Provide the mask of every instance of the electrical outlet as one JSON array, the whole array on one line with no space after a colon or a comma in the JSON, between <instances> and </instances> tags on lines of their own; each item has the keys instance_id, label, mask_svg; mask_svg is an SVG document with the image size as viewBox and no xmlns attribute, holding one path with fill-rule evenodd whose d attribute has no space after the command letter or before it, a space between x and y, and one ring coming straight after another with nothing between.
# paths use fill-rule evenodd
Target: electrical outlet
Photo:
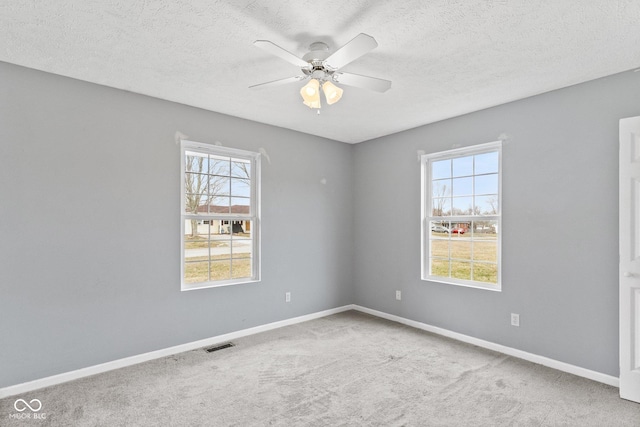
<instances>
[{"instance_id":1,"label":"electrical outlet","mask_svg":"<svg viewBox=\"0 0 640 427\"><path fill-rule=\"evenodd\" d=\"M520 325L520 323L519 314L513 313L511 313L511 325L514 326L519 327Z\"/></svg>"},{"instance_id":2,"label":"electrical outlet","mask_svg":"<svg viewBox=\"0 0 640 427\"><path fill-rule=\"evenodd\" d=\"M396 290L396 300L401 300L401 292L400 290Z\"/></svg>"},{"instance_id":3,"label":"electrical outlet","mask_svg":"<svg viewBox=\"0 0 640 427\"><path fill-rule=\"evenodd\" d=\"M285 302L289 303L291 300L291 292L286 292L285 295Z\"/></svg>"}]
</instances>

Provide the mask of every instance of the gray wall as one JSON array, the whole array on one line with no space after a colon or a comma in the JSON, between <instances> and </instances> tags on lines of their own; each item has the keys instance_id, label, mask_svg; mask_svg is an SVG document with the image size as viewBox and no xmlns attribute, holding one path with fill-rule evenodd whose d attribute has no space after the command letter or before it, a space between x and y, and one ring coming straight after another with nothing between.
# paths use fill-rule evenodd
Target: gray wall
<instances>
[{"instance_id":1,"label":"gray wall","mask_svg":"<svg viewBox=\"0 0 640 427\"><path fill-rule=\"evenodd\" d=\"M0 387L6 386L254 326L341 306L352 302L352 202L352 147L341 143L2 63L0 65ZM256 151L263 147L271 159L262 163L262 282L186 292L180 292L180 205L179 148L173 137L178 130L201 142L220 141L226 146ZM292 303L284 303L285 291L292 292Z\"/></svg>"},{"instance_id":2,"label":"gray wall","mask_svg":"<svg viewBox=\"0 0 640 427\"><path fill-rule=\"evenodd\" d=\"M355 302L361 305L615 376L619 375L618 366L618 123L620 118L640 115L640 73L627 72L433 124L357 145L354 152ZM432 152L498 140L502 133L509 135L503 150L503 292L493 292L420 280L420 167L416 151ZM510 326L510 312L520 313L520 328ZM403 301L395 301L395 290L402 290Z\"/></svg>"},{"instance_id":3,"label":"gray wall","mask_svg":"<svg viewBox=\"0 0 640 427\"><path fill-rule=\"evenodd\" d=\"M618 119L640 114L640 73L624 73L352 146L0 62L0 388L14 384L288 318L355 303L608 374L618 376L617 193ZM256 151L264 147L271 162L263 161L262 283L184 292L179 291L179 149L173 138L178 129L196 140ZM420 168L416 150L431 152L496 140L503 133L510 135L503 152L503 291L499 293L420 281ZM510 312L521 314L521 328L509 326ZM284 303L284 292L292 291L292 303ZM403 291L403 301L394 300L396 288Z\"/></svg>"}]
</instances>

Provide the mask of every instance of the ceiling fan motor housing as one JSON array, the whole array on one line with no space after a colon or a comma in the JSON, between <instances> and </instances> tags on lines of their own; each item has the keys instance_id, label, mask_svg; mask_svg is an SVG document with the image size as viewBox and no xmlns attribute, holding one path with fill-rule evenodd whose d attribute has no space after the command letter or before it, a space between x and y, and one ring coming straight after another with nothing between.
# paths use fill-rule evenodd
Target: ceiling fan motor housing
<instances>
[{"instance_id":1,"label":"ceiling fan motor housing","mask_svg":"<svg viewBox=\"0 0 640 427\"><path fill-rule=\"evenodd\" d=\"M334 70L324 62L329 56L329 49L328 45L322 42L314 42L309 47L309 52L301 58L310 64L310 68L302 68L302 70L306 75L310 75L311 77L322 81L326 80L330 80L335 70Z\"/></svg>"}]
</instances>

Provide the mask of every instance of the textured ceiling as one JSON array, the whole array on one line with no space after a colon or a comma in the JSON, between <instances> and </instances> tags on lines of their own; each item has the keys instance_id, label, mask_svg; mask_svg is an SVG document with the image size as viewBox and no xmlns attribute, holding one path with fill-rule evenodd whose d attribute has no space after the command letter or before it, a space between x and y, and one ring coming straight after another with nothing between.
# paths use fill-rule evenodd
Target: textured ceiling
<instances>
[{"instance_id":1,"label":"textured ceiling","mask_svg":"<svg viewBox=\"0 0 640 427\"><path fill-rule=\"evenodd\" d=\"M359 142L640 66L640 0L466 0L350 1L250 0L225 1L205 0L0 0L0 60L54 73L350 143ZM267 39L302 57L312 42L323 41L334 51L361 32L374 36L380 46L344 67L343 71L393 80L392 88L384 94L345 86L342 100L331 106L323 105L320 116L302 104L299 94L300 83L257 90L247 89L250 85L301 74L298 68L251 45L254 40Z\"/></svg>"}]
</instances>

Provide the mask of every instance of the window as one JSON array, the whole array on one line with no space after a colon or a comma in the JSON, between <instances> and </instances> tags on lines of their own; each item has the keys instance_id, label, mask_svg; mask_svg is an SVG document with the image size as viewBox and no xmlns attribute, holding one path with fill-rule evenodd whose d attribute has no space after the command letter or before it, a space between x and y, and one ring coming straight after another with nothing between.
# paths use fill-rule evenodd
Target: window
<instances>
[{"instance_id":1,"label":"window","mask_svg":"<svg viewBox=\"0 0 640 427\"><path fill-rule=\"evenodd\" d=\"M422 155L422 279L427 280L495 290L501 290L500 274L501 230L501 141L426 155Z\"/></svg>"},{"instance_id":2,"label":"window","mask_svg":"<svg viewBox=\"0 0 640 427\"><path fill-rule=\"evenodd\" d=\"M185 290L260 281L259 251L260 209L259 205L260 155L256 153L187 141L181 143L182 172L181 229L182 289Z\"/></svg>"}]
</instances>

